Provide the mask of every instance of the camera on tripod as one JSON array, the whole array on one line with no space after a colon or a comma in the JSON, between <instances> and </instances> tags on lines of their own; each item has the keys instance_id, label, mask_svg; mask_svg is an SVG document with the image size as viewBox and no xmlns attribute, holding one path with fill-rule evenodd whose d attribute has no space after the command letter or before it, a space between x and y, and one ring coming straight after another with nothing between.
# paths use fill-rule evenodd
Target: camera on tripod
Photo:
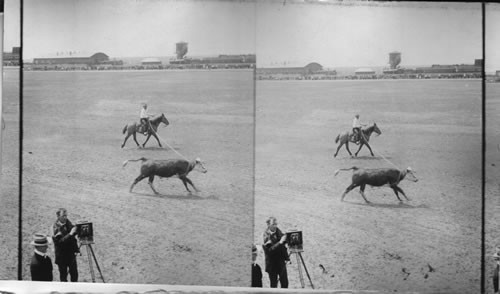
<instances>
[{"instance_id":1,"label":"camera on tripod","mask_svg":"<svg viewBox=\"0 0 500 294\"><path fill-rule=\"evenodd\" d=\"M302 231L292 231L286 233L286 240L291 251L295 251L302 252L303 250L303 242Z\"/></svg>"},{"instance_id":2,"label":"camera on tripod","mask_svg":"<svg viewBox=\"0 0 500 294\"><path fill-rule=\"evenodd\" d=\"M92 244L94 243L93 230L93 226L92 222L84 221L80 221L76 223L77 230L76 232L81 243L84 244Z\"/></svg>"}]
</instances>

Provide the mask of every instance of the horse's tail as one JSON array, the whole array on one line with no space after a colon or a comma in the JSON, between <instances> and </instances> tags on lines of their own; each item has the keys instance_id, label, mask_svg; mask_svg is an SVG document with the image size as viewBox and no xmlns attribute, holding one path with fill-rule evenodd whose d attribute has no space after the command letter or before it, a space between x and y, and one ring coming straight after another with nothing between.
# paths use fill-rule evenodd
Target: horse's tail
<instances>
[{"instance_id":1,"label":"horse's tail","mask_svg":"<svg viewBox=\"0 0 500 294\"><path fill-rule=\"evenodd\" d=\"M128 128L128 124L126 125L125 125L122 131L122 134L125 134Z\"/></svg>"},{"instance_id":2,"label":"horse's tail","mask_svg":"<svg viewBox=\"0 0 500 294\"><path fill-rule=\"evenodd\" d=\"M355 166L353 166L353 167L345 169L339 169L335 170L334 175L335 176L341 171L356 170L360 169L359 168Z\"/></svg>"},{"instance_id":3,"label":"horse's tail","mask_svg":"<svg viewBox=\"0 0 500 294\"><path fill-rule=\"evenodd\" d=\"M340 138L340 134L339 133L335 139L335 143L338 143Z\"/></svg>"},{"instance_id":4,"label":"horse's tail","mask_svg":"<svg viewBox=\"0 0 500 294\"><path fill-rule=\"evenodd\" d=\"M146 158L142 157L138 159L133 159L127 160L123 162L122 167L125 167L129 161L134 161L134 162L138 161L142 161L143 162L147 160Z\"/></svg>"}]
</instances>

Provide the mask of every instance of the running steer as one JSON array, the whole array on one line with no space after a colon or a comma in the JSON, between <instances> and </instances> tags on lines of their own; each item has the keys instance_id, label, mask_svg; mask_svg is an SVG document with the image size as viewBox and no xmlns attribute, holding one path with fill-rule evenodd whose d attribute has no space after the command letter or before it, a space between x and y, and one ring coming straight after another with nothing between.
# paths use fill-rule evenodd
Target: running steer
<instances>
[{"instance_id":1,"label":"running steer","mask_svg":"<svg viewBox=\"0 0 500 294\"><path fill-rule=\"evenodd\" d=\"M139 176L134 181L131 186L129 191L132 192L133 187L140 181L145 178L149 177L148 183L155 194L159 194L153 186L153 181L155 176L163 177L167 178L175 176L179 177L182 181L188 192L191 193L187 184L188 182L198 193L198 190L187 176L191 171L195 169L203 173L207 173L207 170L199 158L197 158L190 162L186 160L182 159L158 160L150 160L143 157L135 160L128 160L123 163L123 168L130 161L142 161L141 172Z\"/></svg>"},{"instance_id":2,"label":"running steer","mask_svg":"<svg viewBox=\"0 0 500 294\"><path fill-rule=\"evenodd\" d=\"M346 189L342 195L341 200L344 201L344 198L348 192L359 186L360 188L360 193L365 201L369 203L364 194L364 192L366 185L377 186L377 187L387 185L392 188L399 201L402 201L398 194L399 191L407 200L409 200L401 188L396 186L405 178L414 182L419 181L410 167L404 170L399 170L392 168L370 169L366 169L355 167L347 169L340 169L335 171L335 176L341 171L354 170L352 177L352 182Z\"/></svg>"}]
</instances>

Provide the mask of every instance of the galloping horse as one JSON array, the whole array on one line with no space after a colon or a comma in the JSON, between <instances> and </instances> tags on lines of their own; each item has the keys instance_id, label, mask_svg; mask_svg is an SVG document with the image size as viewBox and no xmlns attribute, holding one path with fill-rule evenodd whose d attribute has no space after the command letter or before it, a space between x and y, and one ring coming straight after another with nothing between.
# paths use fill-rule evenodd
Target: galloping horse
<instances>
[{"instance_id":1,"label":"galloping horse","mask_svg":"<svg viewBox=\"0 0 500 294\"><path fill-rule=\"evenodd\" d=\"M367 146L372 156L374 155L370 146L368 142L373 131L379 135L382 133L375 122L373 125L361 130L363 134L360 139L360 144L359 148L355 154L357 156L362 147L365 145ZM354 140L352 131L348 131L341 133L336 137L335 142L336 143L340 142L334 157L336 157L341 147L345 144L347 150L352 158L352 154L349 148L349 142L354 143Z\"/></svg>"},{"instance_id":2,"label":"galloping horse","mask_svg":"<svg viewBox=\"0 0 500 294\"><path fill-rule=\"evenodd\" d=\"M147 137L145 141L141 147L145 147L146 142L147 143L151 136L155 137L160 147L162 147L159 139L157 136L157 131L159 124L163 122L167 127L169 124L169 122L163 113L160 115L155 116L149 120L150 124L150 128L148 127L147 133ZM128 138L132 135L134 140L139 148L140 146L136 139L136 133L140 133L139 128L142 124L135 122L125 125L122 132L123 134L127 133L127 134L121 147L122 148L124 147L126 142Z\"/></svg>"}]
</instances>

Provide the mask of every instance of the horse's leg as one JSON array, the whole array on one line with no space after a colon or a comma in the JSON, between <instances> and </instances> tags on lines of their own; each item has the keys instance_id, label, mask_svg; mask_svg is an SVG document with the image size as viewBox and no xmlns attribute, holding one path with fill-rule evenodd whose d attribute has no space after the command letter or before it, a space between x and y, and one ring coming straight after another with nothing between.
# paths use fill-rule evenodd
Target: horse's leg
<instances>
[{"instance_id":1,"label":"horse's leg","mask_svg":"<svg viewBox=\"0 0 500 294\"><path fill-rule=\"evenodd\" d=\"M349 140L347 140L345 144L346 146L346 148L348 152L351 157L353 156L349 148Z\"/></svg>"},{"instance_id":2,"label":"horse's leg","mask_svg":"<svg viewBox=\"0 0 500 294\"><path fill-rule=\"evenodd\" d=\"M339 150L340 150L344 143L342 142L340 142L339 146L338 146L335 154L334 155L334 159L338 154Z\"/></svg>"},{"instance_id":3,"label":"horse's leg","mask_svg":"<svg viewBox=\"0 0 500 294\"><path fill-rule=\"evenodd\" d=\"M144 179L145 178L147 177L145 176L141 174L141 175L136 178L132 184L129 190L129 192L132 192L133 187L140 181Z\"/></svg>"},{"instance_id":4,"label":"horse's leg","mask_svg":"<svg viewBox=\"0 0 500 294\"><path fill-rule=\"evenodd\" d=\"M149 176L149 178L148 183L151 188L155 194L159 194L155 189L153 185L154 175L153 175Z\"/></svg>"},{"instance_id":5,"label":"horse's leg","mask_svg":"<svg viewBox=\"0 0 500 294\"><path fill-rule=\"evenodd\" d=\"M144 149L146 143L147 143L151 136L151 133L149 132L147 137L142 146L143 146Z\"/></svg>"},{"instance_id":6,"label":"horse's leg","mask_svg":"<svg viewBox=\"0 0 500 294\"><path fill-rule=\"evenodd\" d=\"M159 147L163 147L162 146L158 137L156 134L157 133L151 133L152 135L157 141L159 145Z\"/></svg>"},{"instance_id":7,"label":"horse's leg","mask_svg":"<svg viewBox=\"0 0 500 294\"><path fill-rule=\"evenodd\" d=\"M121 148L123 148L125 146L126 142L130 136L130 133L127 133L127 134L122 145L121 144Z\"/></svg>"},{"instance_id":8,"label":"horse's leg","mask_svg":"<svg viewBox=\"0 0 500 294\"><path fill-rule=\"evenodd\" d=\"M184 185L186 189L190 194L191 192L188 187L187 184L187 180L186 176L179 176L179 177Z\"/></svg>"},{"instance_id":9,"label":"horse's leg","mask_svg":"<svg viewBox=\"0 0 500 294\"><path fill-rule=\"evenodd\" d=\"M356 158L358 155L358 154L362 148L364 144L365 143L361 141L358 149L355 153Z\"/></svg>"},{"instance_id":10,"label":"horse's leg","mask_svg":"<svg viewBox=\"0 0 500 294\"><path fill-rule=\"evenodd\" d=\"M366 185L367 184L362 184L360 187L360 193L363 198L364 199L366 203L370 203L365 196L364 192Z\"/></svg>"},{"instance_id":11,"label":"horse's leg","mask_svg":"<svg viewBox=\"0 0 500 294\"><path fill-rule=\"evenodd\" d=\"M398 194L398 187L395 185L391 185L390 187L392 188L396 196L401 203L402 201Z\"/></svg>"},{"instance_id":12,"label":"horse's leg","mask_svg":"<svg viewBox=\"0 0 500 294\"><path fill-rule=\"evenodd\" d=\"M134 132L133 134L133 138L138 148L139 147L140 149L140 145L137 140L136 136L137 132Z\"/></svg>"},{"instance_id":13,"label":"horse's leg","mask_svg":"<svg viewBox=\"0 0 500 294\"><path fill-rule=\"evenodd\" d=\"M347 193L349 192L357 186L353 183L352 184L348 186L344 192L341 197L341 201L344 201L344 199Z\"/></svg>"},{"instance_id":14,"label":"horse's leg","mask_svg":"<svg viewBox=\"0 0 500 294\"><path fill-rule=\"evenodd\" d=\"M365 141L364 145L365 144L366 145L370 152L372 156L374 156L374 152L373 154L371 147L368 143L368 142Z\"/></svg>"}]
</instances>

